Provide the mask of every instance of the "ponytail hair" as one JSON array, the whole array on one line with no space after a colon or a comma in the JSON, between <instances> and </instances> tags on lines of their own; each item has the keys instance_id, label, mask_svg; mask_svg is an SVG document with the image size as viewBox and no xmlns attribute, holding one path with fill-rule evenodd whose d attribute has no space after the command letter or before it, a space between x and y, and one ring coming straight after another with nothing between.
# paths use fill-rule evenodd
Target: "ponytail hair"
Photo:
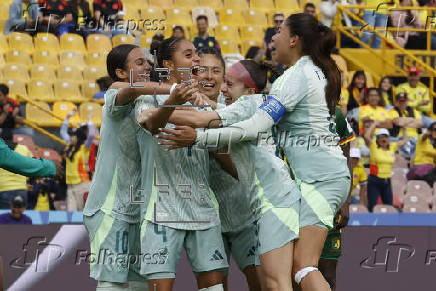
<instances>
[{"instance_id":1,"label":"ponytail hair","mask_svg":"<svg viewBox=\"0 0 436 291\"><path fill-rule=\"evenodd\" d=\"M341 79L340 72L335 62L331 57L331 51L335 48L336 40L336 35L330 28L320 23L317 19L307 13L291 14L286 20L285 24L289 27L291 35L298 35L302 42L302 54L310 56L314 64L320 68L324 74L327 80L327 84L325 88L325 95L326 101L330 115L334 116L336 107L340 99L341 87Z\"/></svg>"}]
</instances>

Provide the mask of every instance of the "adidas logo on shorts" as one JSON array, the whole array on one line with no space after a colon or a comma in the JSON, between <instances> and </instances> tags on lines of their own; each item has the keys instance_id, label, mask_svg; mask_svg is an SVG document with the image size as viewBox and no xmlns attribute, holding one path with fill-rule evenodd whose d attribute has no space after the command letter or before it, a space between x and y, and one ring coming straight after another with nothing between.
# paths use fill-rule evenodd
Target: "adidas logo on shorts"
<instances>
[{"instance_id":1,"label":"adidas logo on shorts","mask_svg":"<svg viewBox=\"0 0 436 291\"><path fill-rule=\"evenodd\" d=\"M217 250L215 250L215 252L212 256L210 260L211 261L222 260L224 259L221 253Z\"/></svg>"}]
</instances>

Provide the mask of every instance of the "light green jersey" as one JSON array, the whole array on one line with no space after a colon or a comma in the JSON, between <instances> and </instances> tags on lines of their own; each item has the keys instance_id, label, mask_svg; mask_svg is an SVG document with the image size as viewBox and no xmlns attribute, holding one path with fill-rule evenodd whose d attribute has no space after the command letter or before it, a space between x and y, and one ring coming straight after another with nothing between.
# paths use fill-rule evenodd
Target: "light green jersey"
<instances>
[{"instance_id":1,"label":"light green jersey","mask_svg":"<svg viewBox=\"0 0 436 291\"><path fill-rule=\"evenodd\" d=\"M131 202L137 199L136 194L140 185L140 177L141 168L139 148L136 138L136 136L140 129L136 122L132 102L123 106L115 106L115 102L118 90L111 89L106 92L100 134L100 143L97 158L96 168L89 193L83 213L86 216L90 216L96 213L100 209L104 212L111 215L115 218L131 223L135 223L140 221L140 209L139 205Z\"/></svg>"},{"instance_id":2,"label":"light green jersey","mask_svg":"<svg viewBox=\"0 0 436 291\"><path fill-rule=\"evenodd\" d=\"M138 135L138 140L141 151L146 153L151 146L154 150L153 159L143 160L143 169L148 169L153 164L152 170L142 171L142 194L145 195L143 207L141 212L145 219L154 223L178 229L193 230L203 230L219 225L218 206L215 196L209 185L209 151L195 147L178 149L167 152L164 147L157 145L155 136L153 142L149 141L150 134L144 128ZM137 101L135 107L136 115L143 110L155 107L156 103L154 96L141 96ZM170 95L159 95L155 97L158 104L163 104ZM168 123L166 127L172 129L174 125Z\"/></svg>"}]
</instances>

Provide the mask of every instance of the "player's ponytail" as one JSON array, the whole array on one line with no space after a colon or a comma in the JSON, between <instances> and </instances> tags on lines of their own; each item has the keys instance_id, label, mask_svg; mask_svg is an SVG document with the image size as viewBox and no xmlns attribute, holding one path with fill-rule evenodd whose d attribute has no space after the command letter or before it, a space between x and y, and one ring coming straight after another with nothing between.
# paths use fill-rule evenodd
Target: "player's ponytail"
<instances>
[{"instance_id":1,"label":"player's ponytail","mask_svg":"<svg viewBox=\"0 0 436 291\"><path fill-rule=\"evenodd\" d=\"M334 116L336 107L340 99L341 85L341 79L339 70L335 62L331 57L331 53L335 46L336 40L335 33L328 27L320 23L317 19L310 15L303 13L293 14L286 19L286 24L289 28L292 35L298 35L302 41L302 54L310 56L315 65L321 69L327 79L327 84L325 88L325 96L330 115Z\"/></svg>"}]
</instances>

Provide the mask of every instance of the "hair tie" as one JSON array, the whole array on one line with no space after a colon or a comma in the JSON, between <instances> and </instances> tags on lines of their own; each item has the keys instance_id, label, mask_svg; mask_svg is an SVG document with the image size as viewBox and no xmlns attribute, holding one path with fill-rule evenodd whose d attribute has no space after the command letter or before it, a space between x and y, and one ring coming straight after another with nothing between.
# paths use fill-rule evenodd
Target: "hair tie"
<instances>
[{"instance_id":1,"label":"hair tie","mask_svg":"<svg viewBox=\"0 0 436 291\"><path fill-rule=\"evenodd\" d=\"M246 86L249 88L253 88L255 89L255 93L259 93L260 91L257 87L255 83L247 69L245 68L241 62L238 62L234 64L229 68L229 71L233 71L244 84Z\"/></svg>"}]
</instances>

